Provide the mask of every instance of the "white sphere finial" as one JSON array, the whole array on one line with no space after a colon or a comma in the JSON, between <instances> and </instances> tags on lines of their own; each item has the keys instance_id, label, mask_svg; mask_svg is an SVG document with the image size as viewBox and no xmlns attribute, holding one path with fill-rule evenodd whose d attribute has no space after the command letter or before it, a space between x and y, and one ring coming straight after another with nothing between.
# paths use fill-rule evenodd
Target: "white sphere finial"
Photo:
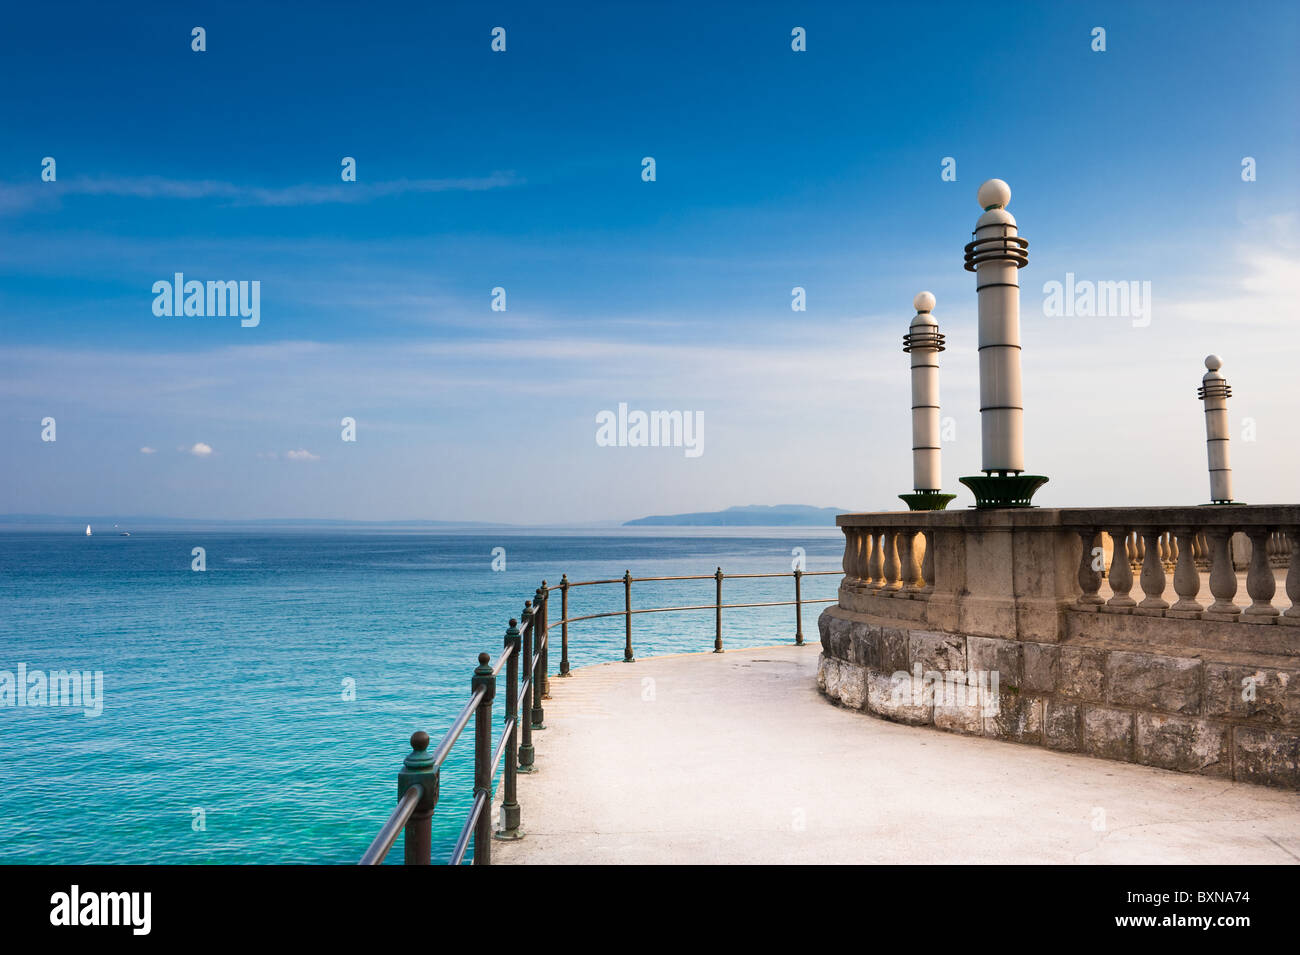
<instances>
[{"instance_id":1,"label":"white sphere finial","mask_svg":"<svg viewBox=\"0 0 1300 955\"><path fill-rule=\"evenodd\" d=\"M979 188L977 195L977 200L981 208L987 210L991 208L1005 208L1011 197L1011 190L1008 184L1000 179L994 178L985 181Z\"/></svg>"},{"instance_id":2,"label":"white sphere finial","mask_svg":"<svg viewBox=\"0 0 1300 955\"><path fill-rule=\"evenodd\" d=\"M1218 355L1211 354L1205 358L1204 364L1209 371L1218 371L1222 366L1222 360Z\"/></svg>"},{"instance_id":3,"label":"white sphere finial","mask_svg":"<svg viewBox=\"0 0 1300 955\"><path fill-rule=\"evenodd\" d=\"M915 296L914 301L914 307L918 313L931 312L936 304L935 296L930 291L922 291Z\"/></svg>"}]
</instances>

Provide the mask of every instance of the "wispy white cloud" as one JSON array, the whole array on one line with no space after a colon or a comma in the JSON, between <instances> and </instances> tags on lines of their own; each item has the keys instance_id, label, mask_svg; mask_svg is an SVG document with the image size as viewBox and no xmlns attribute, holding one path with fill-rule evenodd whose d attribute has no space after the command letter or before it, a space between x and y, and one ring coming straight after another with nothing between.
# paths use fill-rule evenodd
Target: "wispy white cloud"
<instances>
[{"instance_id":1,"label":"wispy white cloud","mask_svg":"<svg viewBox=\"0 0 1300 955\"><path fill-rule=\"evenodd\" d=\"M212 447L203 442L198 442L188 449L187 453L197 457L205 457L210 456L213 452Z\"/></svg>"},{"instance_id":2,"label":"wispy white cloud","mask_svg":"<svg viewBox=\"0 0 1300 955\"><path fill-rule=\"evenodd\" d=\"M75 196L102 196L151 200L222 200L234 205L282 207L339 203L354 204L403 195L451 192L476 192L517 186L522 181L511 172L494 172L487 176L431 179L400 179L372 182L308 183L276 187L252 186L217 180L189 180L152 176L131 177L115 176L88 177L82 176L54 182L0 183L0 214L21 212L44 201L52 201Z\"/></svg>"},{"instance_id":3,"label":"wispy white cloud","mask_svg":"<svg viewBox=\"0 0 1300 955\"><path fill-rule=\"evenodd\" d=\"M286 451L286 459L293 461L319 461L321 457L305 449L297 449Z\"/></svg>"}]
</instances>

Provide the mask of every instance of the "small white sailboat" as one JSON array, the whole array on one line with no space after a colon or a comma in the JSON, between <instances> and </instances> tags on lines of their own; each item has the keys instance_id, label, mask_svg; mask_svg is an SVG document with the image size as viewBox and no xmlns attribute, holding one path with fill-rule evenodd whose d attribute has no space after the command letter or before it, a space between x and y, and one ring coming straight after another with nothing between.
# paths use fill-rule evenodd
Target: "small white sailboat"
<instances>
[{"instance_id":1,"label":"small white sailboat","mask_svg":"<svg viewBox=\"0 0 1300 955\"><path fill-rule=\"evenodd\" d=\"M93 535L92 534L91 526L88 523L85 530L85 536L89 537Z\"/></svg>"}]
</instances>

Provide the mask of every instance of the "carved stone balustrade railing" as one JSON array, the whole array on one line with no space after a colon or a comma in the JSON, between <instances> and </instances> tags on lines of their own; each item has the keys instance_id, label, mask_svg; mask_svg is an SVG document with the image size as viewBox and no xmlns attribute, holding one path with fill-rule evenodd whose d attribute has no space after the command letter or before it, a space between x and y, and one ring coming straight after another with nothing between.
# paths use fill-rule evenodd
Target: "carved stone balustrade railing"
<instances>
[{"instance_id":1,"label":"carved stone balustrade railing","mask_svg":"<svg viewBox=\"0 0 1300 955\"><path fill-rule=\"evenodd\" d=\"M1300 630L1261 635L1252 627L1277 624L1300 627L1300 506L1181 507L915 512L841 515L837 520L847 538L839 606L862 612L887 609L882 601L914 600L916 606L888 605L889 614L935 626L982 634L1059 639L1081 632L1103 637L1108 628L1131 636L1143 629L1152 641L1168 640L1176 644L1300 654ZM1122 624L1109 619L1115 615L1158 619L1168 623ZM1285 587L1276 586L1274 567L1288 567ZM1077 621L1076 613L1100 614L1100 621ZM1225 630L1223 624L1244 624L1252 629Z\"/></svg>"}]
</instances>

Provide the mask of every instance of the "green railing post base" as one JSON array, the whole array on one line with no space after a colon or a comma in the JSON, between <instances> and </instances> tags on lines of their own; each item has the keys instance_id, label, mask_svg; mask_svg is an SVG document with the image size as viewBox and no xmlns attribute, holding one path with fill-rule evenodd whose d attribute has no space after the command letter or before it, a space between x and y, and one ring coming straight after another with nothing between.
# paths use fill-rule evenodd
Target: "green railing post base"
<instances>
[{"instance_id":1,"label":"green railing post base","mask_svg":"<svg viewBox=\"0 0 1300 955\"><path fill-rule=\"evenodd\" d=\"M534 771L535 750L531 743L526 744L521 744L518 749L518 765L517 772L524 773L529 773Z\"/></svg>"},{"instance_id":2,"label":"green railing post base","mask_svg":"<svg viewBox=\"0 0 1300 955\"><path fill-rule=\"evenodd\" d=\"M495 830L492 838L499 841L516 841L523 838L524 834L520 827L521 812L519 803L512 804L503 804L501 808L500 821L502 828Z\"/></svg>"}]
</instances>

